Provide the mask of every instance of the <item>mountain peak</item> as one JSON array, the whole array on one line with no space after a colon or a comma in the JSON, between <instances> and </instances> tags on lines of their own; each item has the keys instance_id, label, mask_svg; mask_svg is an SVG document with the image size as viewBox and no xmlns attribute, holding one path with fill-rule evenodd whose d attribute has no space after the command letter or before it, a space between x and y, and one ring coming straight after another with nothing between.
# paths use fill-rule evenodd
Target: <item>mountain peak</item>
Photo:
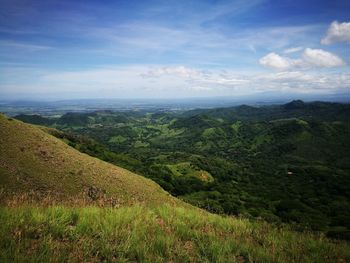
<instances>
[{"instance_id":1,"label":"mountain peak","mask_svg":"<svg viewBox=\"0 0 350 263\"><path fill-rule=\"evenodd\" d=\"M283 105L284 108L289 110L296 109L300 109L305 107L305 103L301 100L294 100L288 103Z\"/></svg>"}]
</instances>

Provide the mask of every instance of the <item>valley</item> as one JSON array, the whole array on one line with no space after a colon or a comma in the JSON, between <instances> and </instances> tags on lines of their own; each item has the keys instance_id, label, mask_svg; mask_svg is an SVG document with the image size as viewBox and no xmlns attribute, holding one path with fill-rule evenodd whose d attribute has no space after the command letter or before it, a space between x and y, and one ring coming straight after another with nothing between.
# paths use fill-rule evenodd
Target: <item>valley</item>
<instances>
[{"instance_id":1,"label":"valley","mask_svg":"<svg viewBox=\"0 0 350 263\"><path fill-rule=\"evenodd\" d=\"M238 216L245 218L260 218L271 223L292 225L294 229L320 231L331 237L349 240L350 205L349 201L350 185L349 171L350 127L350 106L346 104L294 101L281 105L254 107L244 105L235 107L172 112L127 111L126 112L102 111L83 113L67 113L58 118L48 118L30 115L18 115L17 118L23 121L55 128L61 132L53 130L52 134L80 151L135 172L151 179L173 195L189 203L214 213Z\"/></svg>"}]
</instances>

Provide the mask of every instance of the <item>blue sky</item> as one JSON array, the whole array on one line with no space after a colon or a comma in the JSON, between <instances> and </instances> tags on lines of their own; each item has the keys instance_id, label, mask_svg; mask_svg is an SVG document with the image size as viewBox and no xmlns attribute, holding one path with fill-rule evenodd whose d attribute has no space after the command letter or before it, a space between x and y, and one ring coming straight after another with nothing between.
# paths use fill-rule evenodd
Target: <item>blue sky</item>
<instances>
[{"instance_id":1,"label":"blue sky","mask_svg":"<svg viewBox=\"0 0 350 263\"><path fill-rule=\"evenodd\" d=\"M0 98L17 99L120 98L167 98L257 95L262 93L287 94L339 94L350 93L350 1L270 1L266 0L238 1L89 1L57 1L0 0Z\"/></svg>"}]
</instances>

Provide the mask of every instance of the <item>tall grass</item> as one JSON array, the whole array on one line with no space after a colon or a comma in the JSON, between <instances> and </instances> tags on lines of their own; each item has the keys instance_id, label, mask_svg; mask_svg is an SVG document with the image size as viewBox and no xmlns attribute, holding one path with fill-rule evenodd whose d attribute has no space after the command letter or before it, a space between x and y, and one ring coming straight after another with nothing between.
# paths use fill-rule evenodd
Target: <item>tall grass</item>
<instances>
[{"instance_id":1,"label":"tall grass","mask_svg":"<svg viewBox=\"0 0 350 263\"><path fill-rule=\"evenodd\" d=\"M64 261L77 262L188 262L350 262L350 244L340 242L333 243L322 236L318 236L308 233L295 233L286 229L278 229L266 223L223 217L206 213L196 209L164 205L159 207L149 208L140 206L126 207L116 209L91 207L79 208L56 207L44 208L34 207L0 208L0 262L60 262Z\"/></svg>"}]
</instances>

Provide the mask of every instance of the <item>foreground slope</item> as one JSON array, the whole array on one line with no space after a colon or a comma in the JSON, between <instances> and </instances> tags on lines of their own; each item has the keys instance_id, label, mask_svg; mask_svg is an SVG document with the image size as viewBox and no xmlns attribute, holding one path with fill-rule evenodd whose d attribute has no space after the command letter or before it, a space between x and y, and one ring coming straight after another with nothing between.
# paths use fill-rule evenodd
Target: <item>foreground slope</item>
<instances>
[{"instance_id":1,"label":"foreground slope","mask_svg":"<svg viewBox=\"0 0 350 263\"><path fill-rule=\"evenodd\" d=\"M211 214L184 204L169 195L153 182L122 169L80 153L38 128L0 116L0 184L1 192L0 221L0 262L350 262L350 247L348 243L328 240L323 236L307 233L296 233L285 228L278 228L263 222L256 222ZM102 205L126 206L117 208L95 206Z\"/></svg>"},{"instance_id":2,"label":"foreground slope","mask_svg":"<svg viewBox=\"0 0 350 263\"><path fill-rule=\"evenodd\" d=\"M148 204L168 202L175 202L175 199L170 196L152 181L115 166L81 153L70 147L63 142L38 128L0 115L0 184L1 202L19 201L23 199L39 199L46 202L64 202L68 203L87 202L96 202L101 205L109 205L116 206L144 202Z\"/></svg>"},{"instance_id":3,"label":"foreground slope","mask_svg":"<svg viewBox=\"0 0 350 263\"><path fill-rule=\"evenodd\" d=\"M22 206L18 207L0 207L0 262L177 262L181 263L190 262L289 262L350 262L350 244L342 242L332 243L323 237L307 233L297 233L284 229L274 227L264 222L253 222L211 214L197 209L166 205L148 207L136 205L130 207L112 208L101 208L89 206L80 208L54 207L47 208Z\"/></svg>"}]
</instances>

